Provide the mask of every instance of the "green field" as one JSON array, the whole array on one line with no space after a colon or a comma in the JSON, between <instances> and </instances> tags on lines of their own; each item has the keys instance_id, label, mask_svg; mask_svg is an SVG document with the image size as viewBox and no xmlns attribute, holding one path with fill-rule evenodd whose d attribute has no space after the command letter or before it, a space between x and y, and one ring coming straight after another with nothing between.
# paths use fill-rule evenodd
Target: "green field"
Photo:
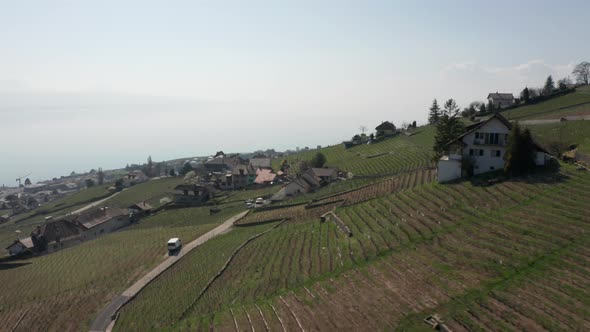
<instances>
[{"instance_id":1,"label":"green field","mask_svg":"<svg viewBox=\"0 0 590 332\"><path fill-rule=\"evenodd\" d=\"M544 147L556 142L566 146L577 145L579 153L590 154L590 121L585 120L583 121L566 121L557 123L545 124L526 125L526 127L530 129L536 141Z\"/></svg>"},{"instance_id":2,"label":"green field","mask_svg":"<svg viewBox=\"0 0 590 332\"><path fill-rule=\"evenodd\" d=\"M576 92L535 104L520 107L502 112L502 115L509 119L527 120L538 119L559 119L560 117L574 115L590 115L590 87L588 86L577 88Z\"/></svg>"}]
</instances>

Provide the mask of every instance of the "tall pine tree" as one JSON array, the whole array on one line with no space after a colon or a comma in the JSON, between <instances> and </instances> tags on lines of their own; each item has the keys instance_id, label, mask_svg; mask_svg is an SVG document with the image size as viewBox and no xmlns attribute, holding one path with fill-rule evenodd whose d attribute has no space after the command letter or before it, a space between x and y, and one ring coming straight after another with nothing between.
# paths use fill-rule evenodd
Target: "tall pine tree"
<instances>
[{"instance_id":1,"label":"tall pine tree","mask_svg":"<svg viewBox=\"0 0 590 332\"><path fill-rule=\"evenodd\" d=\"M543 90L543 94L548 95L552 93L555 88L554 81L551 75L549 75L546 80Z\"/></svg>"},{"instance_id":2,"label":"tall pine tree","mask_svg":"<svg viewBox=\"0 0 590 332\"><path fill-rule=\"evenodd\" d=\"M444 107L436 127L436 132L434 150L437 155L437 157L442 155L446 152L448 152L448 148L447 143L448 143L455 138L463 134L464 130L464 126L460 118L460 108L453 99L450 99L445 102Z\"/></svg>"},{"instance_id":3,"label":"tall pine tree","mask_svg":"<svg viewBox=\"0 0 590 332\"><path fill-rule=\"evenodd\" d=\"M431 124L437 123L440 117L440 108L438 104L436 99L434 99L432 104L429 110L430 110L429 115L428 122Z\"/></svg>"},{"instance_id":4,"label":"tall pine tree","mask_svg":"<svg viewBox=\"0 0 590 332\"><path fill-rule=\"evenodd\" d=\"M512 127L511 131L508 138L508 144L504 158L505 162L504 167L504 172L509 175L513 175L518 176L534 170L535 164L535 149L531 134L528 128L522 131L517 121Z\"/></svg>"}]
</instances>

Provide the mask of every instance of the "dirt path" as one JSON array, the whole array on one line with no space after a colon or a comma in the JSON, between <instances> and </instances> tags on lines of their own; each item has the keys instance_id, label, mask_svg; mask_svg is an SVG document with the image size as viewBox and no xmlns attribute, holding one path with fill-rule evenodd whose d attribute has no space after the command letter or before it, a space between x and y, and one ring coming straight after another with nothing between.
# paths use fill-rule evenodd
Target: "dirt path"
<instances>
[{"instance_id":1,"label":"dirt path","mask_svg":"<svg viewBox=\"0 0 590 332\"><path fill-rule=\"evenodd\" d=\"M121 307L132 299L147 285L158 276L170 267L185 255L195 248L201 245L207 241L217 236L226 232L232 227L233 223L237 221L246 215L249 211L245 211L228 219L220 225L189 243L184 245L179 253L174 256L170 256L152 270L142 277L120 295L113 299L98 315L92 324L90 330L91 332L98 331L106 331L111 323L113 318Z\"/></svg>"}]
</instances>

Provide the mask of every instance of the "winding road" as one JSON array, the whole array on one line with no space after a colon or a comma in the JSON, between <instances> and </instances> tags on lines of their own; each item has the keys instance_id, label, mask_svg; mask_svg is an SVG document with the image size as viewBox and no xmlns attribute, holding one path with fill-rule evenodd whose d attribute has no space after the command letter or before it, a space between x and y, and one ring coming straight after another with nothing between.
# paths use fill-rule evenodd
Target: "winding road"
<instances>
[{"instance_id":1,"label":"winding road","mask_svg":"<svg viewBox=\"0 0 590 332\"><path fill-rule=\"evenodd\" d=\"M134 298L141 290L158 276L169 268L192 250L213 238L228 231L234 223L244 217L250 211L245 211L230 218L215 228L187 244L185 244L177 255L168 257L161 263L142 277L120 295L116 297L104 308L100 312L90 327L90 332L101 331L106 331L113 327L113 319L121 307Z\"/></svg>"}]
</instances>

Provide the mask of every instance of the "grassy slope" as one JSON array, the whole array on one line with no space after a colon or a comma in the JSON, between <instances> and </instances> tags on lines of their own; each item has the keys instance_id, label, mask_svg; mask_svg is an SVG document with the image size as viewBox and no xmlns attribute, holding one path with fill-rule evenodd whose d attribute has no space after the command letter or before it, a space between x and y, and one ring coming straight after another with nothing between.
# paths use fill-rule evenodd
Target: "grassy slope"
<instances>
[{"instance_id":1,"label":"grassy slope","mask_svg":"<svg viewBox=\"0 0 590 332\"><path fill-rule=\"evenodd\" d=\"M533 105L519 107L508 111L502 112L502 115L509 119L529 120L536 119L554 119L569 115L590 115L590 87L580 87L576 92ZM582 103L587 103L589 104L575 106Z\"/></svg>"},{"instance_id":2,"label":"grassy slope","mask_svg":"<svg viewBox=\"0 0 590 332\"><path fill-rule=\"evenodd\" d=\"M426 126L418 128L413 136L400 135L375 144L367 145L362 145L347 149L341 144L323 148L318 152L323 153L327 159L326 166L337 167L344 171L351 172L355 175L393 174L411 170L432 165L431 160L431 149L433 142L434 127L430 126ZM308 151L286 158L293 165L299 160L311 160L317 151ZM275 160L274 168L278 168L279 161Z\"/></svg>"},{"instance_id":3,"label":"grassy slope","mask_svg":"<svg viewBox=\"0 0 590 332\"><path fill-rule=\"evenodd\" d=\"M570 145L574 144L578 145L578 151L586 154L590 154L590 121L569 121L547 124L525 125L530 129L538 143L546 146L553 142L561 142L566 145Z\"/></svg>"},{"instance_id":4,"label":"grassy slope","mask_svg":"<svg viewBox=\"0 0 590 332\"><path fill-rule=\"evenodd\" d=\"M19 327L28 330L34 330L39 326L43 326L50 330L84 330L96 314L112 297L126 288L136 279L164 258L166 254L165 241L171 237L181 237L186 242L215 227L218 223L239 212L236 208L225 209L220 213L209 217L207 207L166 211L145 219L141 223L121 231L45 256L12 262L8 261L0 263L0 299L0 321L15 323L19 315L26 310L32 309Z\"/></svg>"}]
</instances>

